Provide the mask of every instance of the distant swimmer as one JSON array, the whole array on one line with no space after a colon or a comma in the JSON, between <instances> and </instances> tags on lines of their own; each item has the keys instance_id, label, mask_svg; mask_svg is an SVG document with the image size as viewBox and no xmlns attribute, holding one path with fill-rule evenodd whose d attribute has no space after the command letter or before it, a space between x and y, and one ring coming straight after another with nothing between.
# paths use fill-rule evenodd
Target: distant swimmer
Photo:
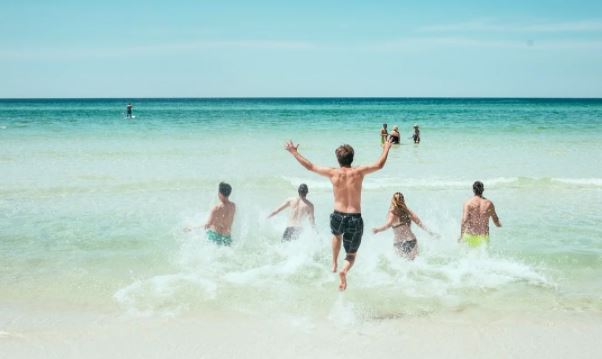
<instances>
[{"instance_id":1,"label":"distant swimmer","mask_svg":"<svg viewBox=\"0 0 602 359\"><path fill-rule=\"evenodd\" d=\"M388 133L387 128L387 124L385 123L384 122L383 126L380 131L381 143L382 144L383 144L387 141Z\"/></svg>"},{"instance_id":2,"label":"distant swimmer","mask_svg":"<svg viewBox=\"0 0 602 359\"><path fill-rule=\"evenodd\" d=\"M345 290L347 286L346 275L354 263L357 252L360 246L364 227L361 212L361 202L362 184L365 176L384 167L392 143L389 139L384 145L382 154L374 164L365 166L351 167L354 155L354 151L352 147L346 144L338 147L335 152L340 168L323 167L315 165L298 153L299 146L290 141L286 144L285 149L291 153L300 164L308 170L329 178L333 186L334 204L334 211L330 216L330 225L333 236L332 243L332 271L336 273L338 257L342 241L346 254L343 267L339 274L340 281L339 290Z\"/></svg>"},{"instance_id":3,"label":"distant swimmer","mask_svg":"<svg viewBox=\"0 0 602 359\"><path fill-rule=\"evenodd\" d=\"M301 184L298 188L298 192L299 196L295 198L290 198L268 216L269 219L274 216L286 208L290 208L287 228L285 230L282 237L282 241L289 241L298 239L303 229L302 222L306 217L315 228L314 205L306 198L308 193L308 188L306 184Z\"/></svg>"},{"instance_id":4,"label":"distant swimmer","mask_svg":"<svg viewBox=\"0 0 602 359\"><path fill-rule=\"evenodd\" d=\"M127 103L129 104L126 107L126 117L131 119L132 117L132 113L133 105L132 107L131 103Z\"/></svg>"},{"instance_id":5,"label":"distant swimmer","mask_svg":"<svg viewBox=\"0 0 602 359\"><path fill-rule=\"evenodd\" d=\"M414 133L412 137L413 140L415 144L419 144L420 142L420 130L418 125L416 124L415 123L413 127L414 129Z\"/></svg>"},{"instance_id":6,"label":"distant swimmer","mask_svg":"<svg viewBox=\"0 0 602 359\"><path fill-rule=\"evenodd\" d=\"M389 228L393 227L394 237L394 247L398 255L403 256L413 261L418 251L417 239L411 229L411 223L414 222L421 228L432 236L437 236L427 228L416 214L407 207L403 194L397 191L393 196L389 210L386 223L383 225L372 230L374 234L384 231Z\"/></svg>"},{"instance_id":7,"label":"distant swimmer","mask_svg":"<svg viewBox=\"0 0 602 359\"><path fill-rule=\"evenodd\" d=\"M220 182L218 189L218 196L220 203L214 206L204 227L207 231L207 238L219 245L230 246L232 241L231 236L231 227L233 222L236 209L235 203L231 202L229 198L232 188L228 183Z\"/></svg>"},{"instance_id":8,"label":"distant swimmer","mask_svg":"<svg viewBox=\"0 0 602 359\"><path fill-rule=\"evenodd\" d=\"M489 240L489 219L491 218L497 227L502 227L501 223L497 215L493 202L483 197L484 187L483 182L475 181L473 187L474 197L468 200L464 205L461 227L461 235L459 240L464 242L471 247L477 247L483 244L487 244Z\"/></svg>"},{"instance_id":9,"label":"distant swimmer","mask_svg":"<svg viewBox=\"0 0 602 359\"><path fill-rule=\"evenodd\" d=\"M398 126L394 126L390 134L389 139L392 143L393 144L399 144L400 142L400 134L398 130Z\"/></svg>"}]
</instances>

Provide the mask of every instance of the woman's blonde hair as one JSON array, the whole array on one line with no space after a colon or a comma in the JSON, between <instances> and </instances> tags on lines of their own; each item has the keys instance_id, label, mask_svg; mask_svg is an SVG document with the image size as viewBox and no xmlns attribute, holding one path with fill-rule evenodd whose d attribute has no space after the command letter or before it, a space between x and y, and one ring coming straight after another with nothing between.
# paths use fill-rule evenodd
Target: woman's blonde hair
<instances>
[{"instance_id":1,"label":"woman's blonde hair","mask_svg":"<svg viewBox=\"0 0 602 359\"><path fill-rule=\"evenodd\" d=\"M391 209L390 209L393 214L399 217L405 217L410 215L410 212L406 205L404 197L402 193L400 192L396 192L393 196L391 202Z\"/></svg>"}]
</instances>

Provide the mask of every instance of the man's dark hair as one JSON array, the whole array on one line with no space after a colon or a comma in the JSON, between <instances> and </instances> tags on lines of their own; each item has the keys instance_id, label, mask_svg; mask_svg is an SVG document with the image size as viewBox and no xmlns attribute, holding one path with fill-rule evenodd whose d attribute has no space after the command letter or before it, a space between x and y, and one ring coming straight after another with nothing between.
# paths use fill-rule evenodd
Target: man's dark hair
<instances>
[{"instance_id":1,"label":"man's dark hair","mask_svg":"<svg viewBox=\"0 0 602 359\"><path fill-rule=\"evenodd\" d=\"M305 197L307 195L308 191L308 186L305 184L301 184L298 188L298 194L303 197Z\"/></svg>"},{"instance_id":2,"label":"man's dark hair","mask_svg":"<svg viewBox=\"0 0 602 359\"><path fill-rule=\"evenodd\" d=\"M387 127L387 123L383 123L383 127L386 128Z\"/></svg>"},{"instance_id":3,"label":"man's dark hair","mask_svg":"<svg viewBox=\"0 0 602 359\"><path fill-rule=\"evenodd\" d=\"M474 194L481 197L484 191L484 187L483 183L479 181L475 181L473 184L473 190Z\"/></svg>"},{"instance_id":4,"label":"man's dark hair","mask_svg":"<svg viewBox=\"0 0 602 359\"><path fill-rule=\"evenodd\" d=\"M353 149L350 145L346 144L345 144L338 147L335 152L338 162L340 166L345 167L350 166L353 161L354 154L354 150Z\"/></svg>"},{"instance_id":5,"label":"man's dark hair","mask_svg":"<svg viewBox=\"0 0 602 359\"><path fill-rule=\"evenodd\" d=\"M226 197L227 199L231 193L232 189L231 185L228 184L224 182L220 182L219 185L219 193Z\"/></svg>"}]
</instances>

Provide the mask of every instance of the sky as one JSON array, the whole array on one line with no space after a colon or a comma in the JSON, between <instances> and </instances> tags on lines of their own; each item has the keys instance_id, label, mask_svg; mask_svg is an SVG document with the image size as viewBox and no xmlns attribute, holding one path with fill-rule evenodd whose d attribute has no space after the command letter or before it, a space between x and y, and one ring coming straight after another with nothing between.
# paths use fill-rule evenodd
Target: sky
<instances>
[{"instance_id":1,"label":"sky","mask_svg":"<svg viewBox=\"0 0 602 359\"><path fill-rule=\"evenodd\" d=\"M73 97L474 97L602 97L602 1L466 1L312 1L152 1L63 1L0 0L0 98Z\"/></svg>"}]
</instances>

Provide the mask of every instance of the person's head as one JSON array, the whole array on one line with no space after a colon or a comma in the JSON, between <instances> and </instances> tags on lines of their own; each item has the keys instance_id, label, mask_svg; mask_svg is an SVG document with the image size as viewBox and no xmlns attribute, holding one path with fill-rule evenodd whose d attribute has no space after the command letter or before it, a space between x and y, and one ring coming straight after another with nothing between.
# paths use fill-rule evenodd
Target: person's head
<instances>
[{"instance_id":1,"label":"person's head","mask_svg":"<svg viewBox=\"0 0 602 359\"><path fill-rule=\"evenodd\" d=\"M386 129L387 129L387 124L385 123L383 123L383 128Z\"/></svg>"},{"instance_id":2,"label":"person's head","mask_svg":"<svg viewBox=\"0 0 602 359\"><path fill-rule=\"evenodd\" d=\"M232 189L231 185L228 184L224 182L220 182L219 185L219 195L224 196L222 197L227 198L230 196Z\"/></svg>"},{"instance_id":3,"label":"person's head","mask_svg":"<svg viewBox=\"0 0 602 359\"><path fill-rule=\"evenodd\" d=\"M339 165L342 167L350 167L352 162L353 162L354 152L353 148L349 145L345 144L340 146L335 150L335 152Z\"/></svg>"},{"instance_id":4,"label":"person's head","mask_svg":"<svg viewBox=\"0 0 602 359\"><path fill-rule=\"evenodd\" d=\"M400 192L396 192L395 194L394 192L391 202L391 210L395 215L400 216L408 213L408 211L403 194Z\"/></svg>"},{"instance_id":5,"label":"person's head","mask_svg":"<svg viewBox=\"0 0 602 359\"><path fill-rule=\"evenodd\" d=\"M398 126L394 126L392 130L394 131L398 131Z\"/></svg>"},{"instance_id":6,"label":"person's head","mask_svg":"<svg viewBox=\"0 0 602 359\"><path fill-rule=\"evenodd\" d=\"M483 192L484 192L484 187L483 183L479 181L475 181L473 184L473 191L476 196L482 196Z\"/></svg>"},{"instance_id":7,"label":"person's head","mask_svg":"<svg viewBox=\"0 0 602 359\"><path fill-rule=\"evenodd\" d=\"M298 188L298 192L299 196L305 198L308 193L308 187L307 185L303 183Z\"/></svg>"}]
</instances>

